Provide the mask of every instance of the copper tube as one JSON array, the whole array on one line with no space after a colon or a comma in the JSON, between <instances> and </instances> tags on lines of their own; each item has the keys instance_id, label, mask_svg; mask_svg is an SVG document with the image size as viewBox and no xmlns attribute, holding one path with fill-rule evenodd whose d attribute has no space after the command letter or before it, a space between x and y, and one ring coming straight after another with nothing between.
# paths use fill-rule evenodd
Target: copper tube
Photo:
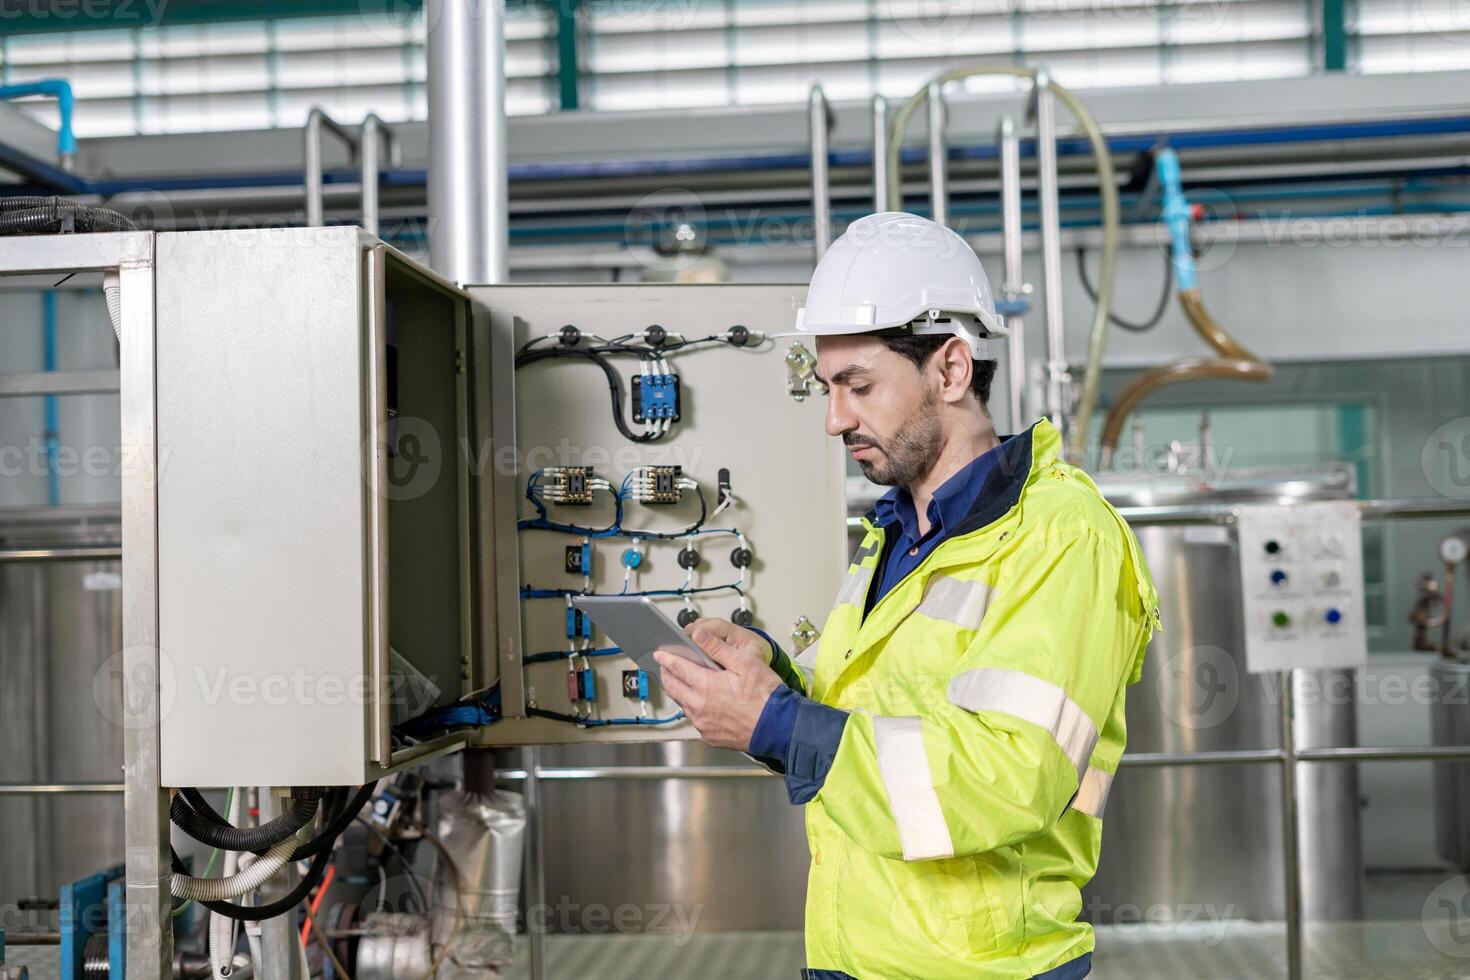
<instances>
[{"instance_id":1,"label":"copper tube","mask_svg":"<svg viewBox=\"0 0 1470 980\"><path fill-rule=\"evenodd\" d=\"M1180 305L1197 333L1220 356L1216 358L1185 358L1148 370L1133 380L1119 395L1106 416L1101 440L1100 469L1109 469L1126 419L1141 402L1159 388L1187 381L1209 378L1232 380L1267 381L1274 375L1274 367L1259 359L1231 336L1205 309L1198 287L1178 292Z\"/></svg>"}]
</instances>

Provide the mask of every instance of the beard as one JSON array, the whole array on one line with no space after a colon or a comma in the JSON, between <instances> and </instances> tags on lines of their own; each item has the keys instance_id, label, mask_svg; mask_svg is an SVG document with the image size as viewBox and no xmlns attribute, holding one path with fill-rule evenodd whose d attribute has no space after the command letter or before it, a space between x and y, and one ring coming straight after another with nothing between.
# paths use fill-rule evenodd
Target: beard
<instances>
[{"instance_id":1,"label":"beard","mask_svg":"<svg viewBox=\"0 0 1470 980\"><path fill-rule=\"evenodd\" d=\"M872 446L881 453L881 461L859 460L859 465L868 480L881 486L909 485L916 481L933 466L942 449L942 430L936 409L937 399L931 392L909 418L904 421L886 443L852 433L843 436L846 446Z\"/></svg>"}]
</instances>

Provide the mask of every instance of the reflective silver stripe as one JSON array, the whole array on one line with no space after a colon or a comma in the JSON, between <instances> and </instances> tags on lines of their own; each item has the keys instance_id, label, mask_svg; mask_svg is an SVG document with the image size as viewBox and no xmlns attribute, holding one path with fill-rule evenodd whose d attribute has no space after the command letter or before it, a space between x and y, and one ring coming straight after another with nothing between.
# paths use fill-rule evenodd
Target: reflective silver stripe
<instances>
[{"instance_id":1,"label":"reflective silver stripe","mask_svg":"<svg viewBox=\"0 0 1470 980\"><path fill-rule=\"evenodd\" d=\"M808 693L812 690L814 676L821 640L817 640L792 660L793 665L802 676Z\"/></svg>"},{"instance_id":2,"label":"reflective silver stripe","mask_svg":"<svg viewBox=\"0 0 1470 980\"><path fill-rule=\"evenodd\" d=\"M1020 671L994 668L971 670L952 679L948 687L948 698L951 703L971 712L988 711L1007 714L1040 727L1049 733L1076 768L1080 779L1097 741L1097 729L1085 713L1060 687Z\"/></svg>"},{"instance_id":3,"label":"reflective silver stripe","mask_svg":"<svg viewBox=\"0 0 1470 980\"><path fill-rule=\"evenodd\" d=\"M1078 792L1071 805L1074 809L1099 819L1102 817L1113 778L1111 773L1089 766L1082 778Z\"/></svg>"},{"instance_id":4,"label":"reflective silver stripe","mask_svg":"<svg viewBox=\"0 0 1470 980\"><path fill-rule=\"evenodd\" d=\"M932 779L924 747L921 720L915 717L894 717L872 716L878 763L900 839L904 861L913 861L954 856L954 848Z\"/></svg>"},{"instance_id":5,"label":"reflective silver stripe","mask_svg":"<svg viewBox=\"0 0 1470 980\"><path fill-rule=\"evenodd\" d=\"M849 569L836 600L836 605L848 604L861 605L866 597L869 583L873 573L872 569L867 567L855 567Z\"/></svg>"},{"instance_id":6,"label":"reflective silver stripe","mask_svg":"<svg viewBox=\"0 0 1470 980\"><path fill-rule=\"evenodd\" d=\"M929 578L924 598L916 609L916 613L930 618L949 622L968 629L978 629L986 611L991 590L987 583L976 580L969 580L940 575L934 575Z\"/></svg>"}]
</instances>

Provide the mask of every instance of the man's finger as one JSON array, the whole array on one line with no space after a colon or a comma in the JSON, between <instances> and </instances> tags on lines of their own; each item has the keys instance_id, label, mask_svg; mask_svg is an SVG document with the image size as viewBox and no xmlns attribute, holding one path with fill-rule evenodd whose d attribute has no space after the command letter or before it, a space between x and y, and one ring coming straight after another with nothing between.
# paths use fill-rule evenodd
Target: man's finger
<instances>
[{"instance_id":1,"label":"man's finger","mask_svg":"<svg viewBox=\"0 0 1470 980\"><path fill-rule=\"evenodd\" d=\"M691 639L720 666L737 674L742 674L756 667L765 665L760 660L747 651L739 648L714 632L696 628L691 634Z\"/></svg>"},{"instance_id":2,"label":"man's finger","mask_svg":"<svg viewBox=\"0 0 1470 980\"><path fill-rule=\"evenodd\" d=\"M768 659L769 644L751 630L737 625L728 620L710 617L698 619L685 627L686 635L692 636L695 631L710 633L736 649L751 651L764 660Z\"/></svg>"},{"instance_id":3,"label":"man's finger","mask_svg":"<svg viewBox=\"0 0 1470 980\"><path fill-rule=\"evenodd\" d=\"M696 664L680 655L660 650L654 652L655 659L663 669L663 673L675 676L686 685L697 690L703 690L708 681L706 676L710 673L709 669Z\"/></svg>"},{"instance_id":4,"label":"man's finger","mask_svg":"<svg viewBox=\"0 0 1470 980\"><path fill-rule=\"evenodd\" d=\"M703 704L697 692L678 676L668 661L680 661L681 658L655 654L661 665L660 683L666 693L688 713L694 713L701 709Z\"/></svg>"}]
</instances>

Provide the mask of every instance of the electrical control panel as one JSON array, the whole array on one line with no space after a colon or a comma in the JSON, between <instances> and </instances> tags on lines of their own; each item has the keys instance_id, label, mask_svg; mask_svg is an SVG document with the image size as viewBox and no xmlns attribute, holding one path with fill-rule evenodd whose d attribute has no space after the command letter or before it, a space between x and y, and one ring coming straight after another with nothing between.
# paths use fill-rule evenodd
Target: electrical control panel
<instances>
[{"instance_id":1,"label":"electrical control panel","mask_svg":"<svg viewBox=\"0 0 1470 980\"><path fill-rule=\"evenodd\" d=\"M1289 668L1348 668L1365 665L1367 653L1360 512L1353 502L1317 502L1278 506L1241 506L1238 511L1241 585L1246 627L1246 663L1251 672L1277 671Z\"/></svg>"},{"instance_id":2,"label":"electrical control panel","mask_svg":"<svg viewBox=\"0 0 1470 980\"><path fill-rule=\"evenodd\" d=\"M822 399L794 400L787 388L789 340L776 335L790 330L805 287L784 285L561 285L470 287L471 295L490 312L500 369L513 352L514 411L496 405L497 478L512 488L513 534L500 533L497 566L514 563L518 576L502 576L497 602L500 623L496 720L473 735L481 745L696 738L674 702L570 601L578 594L649 595L669 618L684 625L704 615L762 628L792 653L813 642L839 587L845 563L844 459L840 442L825 435Z\"/></svg>"}]
</instances>

